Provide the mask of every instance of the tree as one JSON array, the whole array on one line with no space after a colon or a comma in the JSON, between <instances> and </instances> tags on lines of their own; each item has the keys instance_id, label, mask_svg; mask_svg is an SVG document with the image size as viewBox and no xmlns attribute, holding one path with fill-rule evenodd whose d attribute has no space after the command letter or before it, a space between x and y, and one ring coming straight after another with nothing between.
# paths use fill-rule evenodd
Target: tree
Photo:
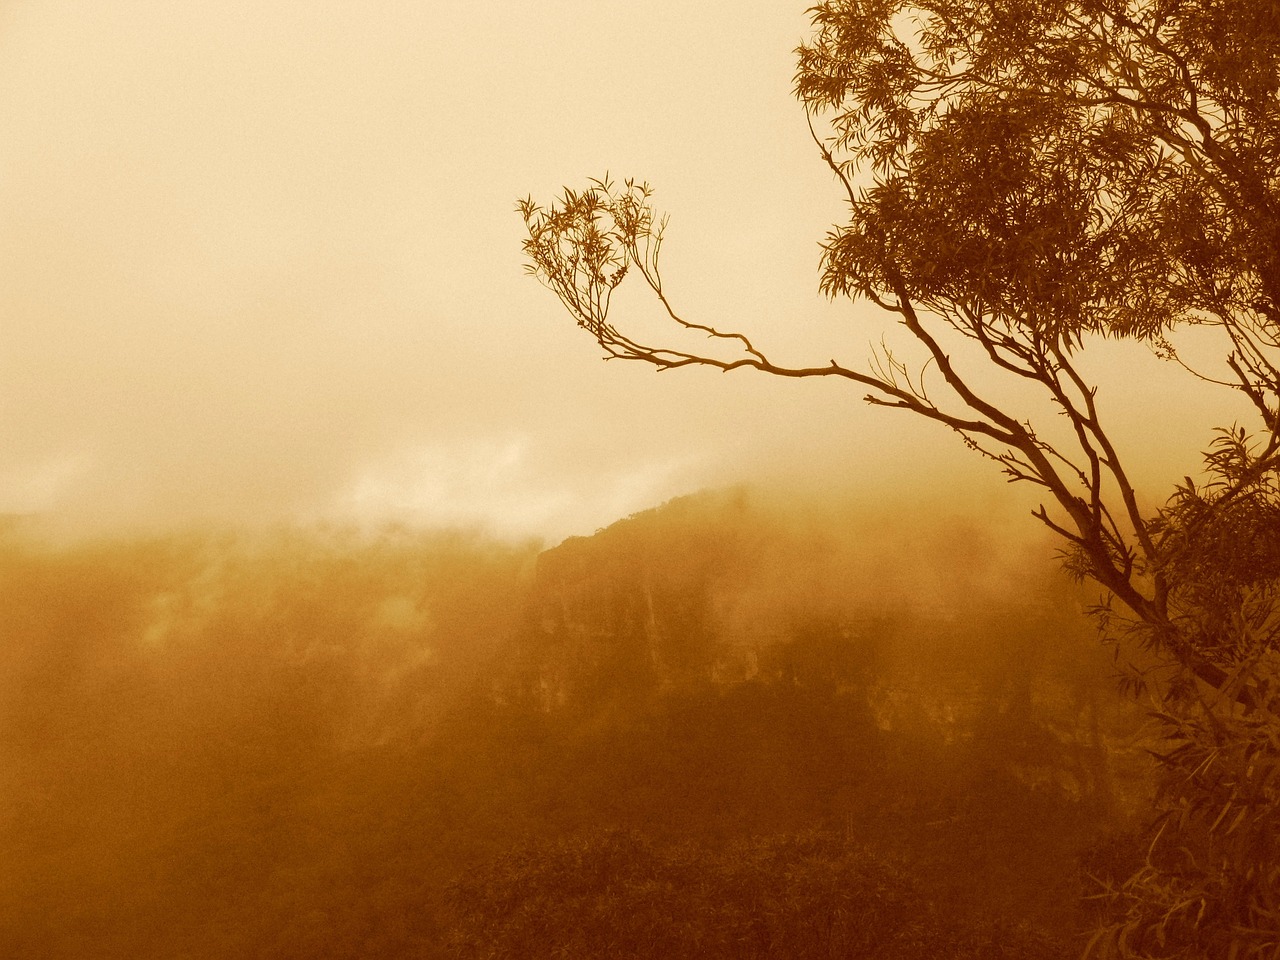
<instances>
[{"instance_id":1,"label":"tree","mask_svg":"<svg viewBox=\"0 0 1280 960\"><path fill-rule=\"evenodd\" d=\"M1280 948L1280 872L1274 865L1280 812L1280 424L1280 2L1265 0L823 0L810 10L814 34L799 50L795 87L819 152L848 200L849 221L826 237L820 287L831 296L868 300L894 319L924 359L916 364L884 346L863 371L830 360L799 368L777 364L743 332L720 330L681 316L665 290L658 264L667 220L655 213L647 183L600 180L545 207L523 200L528 266L611 358L675 367L752 368L783 377L841 377L864 389L869 403L904 410L945 425L1014 480L1041 487L1045 502L1034 514L1063 541L1068 570L1108 591L1100 622L1120 644L1150 650L1159 669L1134 679L1153 694L1168 737L1164 839L1187 853L1154 859L1118 895L1123 908L1107 942L1129 955L1248 956ZM1103 337L1138 340L1193 375L1246 398L1255 422L1225 429L1209 449L1201 481L1185 478L1155 515L1145 512L1079 358ZM671 346L637 340L610 319L610 296L628 274L639 274L673 325ZM991 399L993 373L1029 387L1065 417L1066 431L1037 427L1027 410ZM1221 337L1220 368L1194 367L1178 353L1177 334L1193 326Z\"/></svg>"}]
</instances>

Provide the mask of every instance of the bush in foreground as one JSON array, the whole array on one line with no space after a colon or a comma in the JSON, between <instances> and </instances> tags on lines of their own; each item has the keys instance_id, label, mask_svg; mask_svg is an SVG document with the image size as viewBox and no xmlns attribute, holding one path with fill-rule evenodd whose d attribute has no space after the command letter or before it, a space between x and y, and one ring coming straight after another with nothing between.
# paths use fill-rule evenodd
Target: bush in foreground
<instances>
[{"instance_id":1,"label":"bush in foreground","mask_svg":"<svg viewBox=\"0 0 1280 960\"><path fill-rule=\"evenodd\" d=\"M660 845L635 832L609 831L569 839L528 845L481 866L451 886L447 955L462 960L598 958L602 960L693 960L738 960L909 957L919 960L1060 960L1071 952L1029 928L992 922L958 923L943 920L903 869L844 839L823 833L739 841L719 850L691 844Z\"/></svg>"}]
</instances>

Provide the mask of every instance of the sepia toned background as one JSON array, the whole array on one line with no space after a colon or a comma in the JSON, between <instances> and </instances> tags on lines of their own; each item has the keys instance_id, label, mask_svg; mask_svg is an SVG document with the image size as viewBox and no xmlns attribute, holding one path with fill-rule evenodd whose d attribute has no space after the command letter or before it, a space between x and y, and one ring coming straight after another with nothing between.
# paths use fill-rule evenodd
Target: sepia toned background
<instances>
[{"instance_id":1,"label":"sepia toned background","mask_svg":"<svg viewBox=\"0 0 1280 960\"><path fill-rule=\"evenodd\" d=\"M0 0L0 956L50 960L325 960L583 956L724 957L889 956L1066 960L1125 908L1097 895L1149 870L1158 727L1125 689L1159 686L1169 635L1110 622L1121 646L1099 644L1099 587L1065 578L1052 536L1028 517L1037 488L1009 484L954 436L923 419L868 406L850 384L608 363L552 295L523 273L519 197L544 203L598 175L648 180L669 222L664 287L689 319L744 331L780 365L864 364L877 348L911 361L911 342L867 305L827 302L817 291L822 236L849 215L791 94L794 48L812 32L802 2L546 0ZM1075 360L1097 399L1150 517L1183 475L1204 476L1198 451L1246 409L1140 345L1090 342ZM1186 521L1224 564L1180 575L1193 589L1273 577L1278 548L1237 557L1228 545L1267 528L1277 503L1270 481L1225 528ZM1053 443L1071 423L988 374L960 344L950 358L969 382ZM615 322L646 343L666 340L655 306L632 281L617 291ZM1129 586L1181 550L1190 490L1161 533L1176 546L1116 575ZM1187 330L1181 348L1209 376L1220 354L1207 331Z\"/></svg>"},{"instance_id":2,"label":"sepia toned background","mask_svg":"<svg viewBox=\"0 0 1280 960\"><path fill-rule=\"evenodd\" d=\"M807 31L803 6L771 2L631 5L591 2L491 3L219 0L195 5L142 0L35 0L5 4L0 17L0 301L0 512L60 517L77 529L160 527L206 520L410 519L550 538L592 530L627 513L702 487L759 479L875 494L885 489L938 492L1004 496L991 471L938 427L864 407L850 387L689 370L669 376L607 363L521 268L518 196L551 200L560 187L606 173L649 179L672 220L666 252L667 281L681 310L706 322L749 329L784 361L861 363L886 326L868 307L827 303L815 289L820 239L843 211L790 92L794 48ZM1116 358L1102 401L1126 412L1129 434L1144 431L1144 410L1186 404L1189 434L1171 439L1155 477L1190 468L1210 424L1231 420L1136 348Z\"/></svg>"}]
</instances>

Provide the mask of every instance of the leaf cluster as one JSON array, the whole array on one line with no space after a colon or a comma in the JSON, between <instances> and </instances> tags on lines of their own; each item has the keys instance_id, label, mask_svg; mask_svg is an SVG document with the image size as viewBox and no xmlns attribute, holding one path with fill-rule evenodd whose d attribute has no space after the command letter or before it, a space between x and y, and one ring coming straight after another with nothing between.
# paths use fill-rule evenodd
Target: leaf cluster
<instances>
[{"instance_id":1,"label":"leaf cluster","mask_svg":"<svg viewBox=\"0 0 1280 960\"><path fill-rule=\"evenodd\" d=\"M1163 771L1157 802L1161 810L1145 860L1133 875L1104 891L1115 920L1099 929L1091 945L1101 957L1251 958L1272 957L1280 947L1280 718L1275 700L1245 712L1225 709L1225 703L1195 697L1156 712L1166 747L1155 755ZM1274 689L1280 660L1273 654L1249 666L1253 681Z\"/></svg>"},{"instance_id":2,"label":"leaf cluster","mask_svg":"<svg viewBox=\"0 0 1280 960\"><path fill-rule=\"evenodd\" d=\"M1169 605L1181 632L1205 652L1229 668L1258 655L1280 649L1280 479L1280 466L1272 456L1263 456L1242 427L1222 431L1205 455L1206 477L1199 485L1188 476L1151 525L1159 540L1162 572L1169 587Z\"/></svg>"},{"instance_id":3,"label":"leaf cluster","mask_svg":"<svg viewBox=\"0 0 1280 960\"><path fill-rule=\"evenodd\" d=\"M827 239L822 286L829 292L890 300L903 290L941 314L972 313L989 323L1076 341L1085 332L1150 339L1180 322L1276 323L1277 213L1280 207L1280 106L1277 102L1280 14L1274 5L1243 2L1122 2L1118 0L838 0L813 7L815 38L799 48L796 93L810 111L829 122L828 160L847 177L870 164L875 184L857 190L847 178L852 217Z\"/></svg>"},{"instance_id":4,"label":"leaf cluster","mask_svg":"<svg viewBox=\"0 0 1280 960\"><path fill-rule=\"evenodd\" d=\"M516 206L524 221L528 235L521 246L529 259L525 270L550 288L585 329L597 335L607 315L611 295L627 274L634 257L643 263L656 258L661 242L664 223L656 221L649 200L651 189L646 185L628 179L619 192L607 176L581 191L566 189L558 204L545 209L528 196Z\"/></svg>"}]
</instances>

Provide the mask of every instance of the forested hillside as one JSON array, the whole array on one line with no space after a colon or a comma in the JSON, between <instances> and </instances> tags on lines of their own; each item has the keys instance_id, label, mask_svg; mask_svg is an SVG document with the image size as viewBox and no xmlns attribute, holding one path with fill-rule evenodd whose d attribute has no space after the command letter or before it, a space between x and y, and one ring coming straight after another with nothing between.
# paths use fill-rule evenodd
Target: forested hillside
<instances>
[{"instance_id":1,"label":"forested hillside","mask_svg":"<svg viewBox=\"0 0 1280 960\"><path fill-rule=\"evenodd\" d=\"M1087 874L1128 865L1123 829L1147 790L1138 710L1120 698L1077 596L1039 544L1008 543L962 519L928 525L886 521L884 509L811 509L742 489L684 498L544 551L458 534L321 530L52 545L14 525L4 536L0 573L0 954L37 958L580 956L875 956L889 948L940 957L999 957L1000 944L1022 943L1027 956L1070 956L1075 932L1090 923Z\"/></svg>"}]
</instances>

